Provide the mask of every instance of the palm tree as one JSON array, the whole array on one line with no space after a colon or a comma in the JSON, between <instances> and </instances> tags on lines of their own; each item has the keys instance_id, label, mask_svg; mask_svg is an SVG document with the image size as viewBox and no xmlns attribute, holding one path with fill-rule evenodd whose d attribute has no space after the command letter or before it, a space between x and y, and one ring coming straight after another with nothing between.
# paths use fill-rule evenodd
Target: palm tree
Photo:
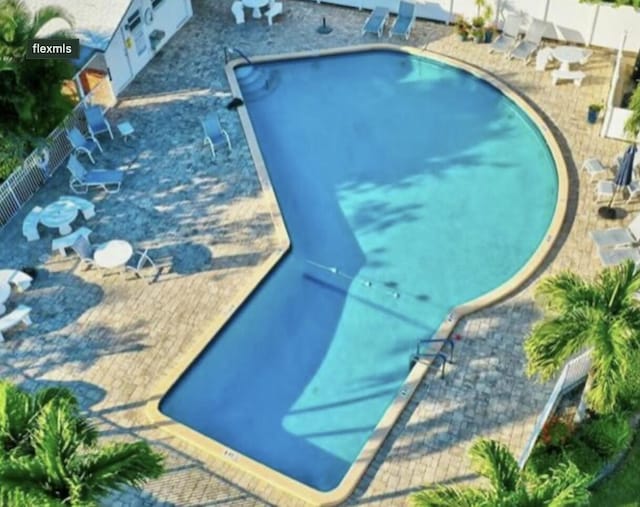
<instances>
[{"instance_id":1,"label":"palm tree","mask_svg":"<svg viewBox=\"0 0 640 507\"><path fill-rule=\"evenodd\" d=\"M591 348L591 364L578 417L582 417L587 404L596 411L604 413L614 411L618 408L625 390L625 376L639 367L636 352L640 347L640 308L636 296L640 288L640 274L630 260L617 266L603 269L592 283L573 273L566 272L550 277L540 283L536 290L536 298L545 313L543 320L536 324L524 344L529 374L538 374L543 380L547 380L560 370L571 356L584 349Z\"/></svg>"},{"instance_id":2,"label":"palm tree","mask_svg":"<svg viewBox=\"0 0 640 507\"><path fill-rule=\"evenodd\" d=\"M147 479L159 477L163 470L163 457L152 450L146 442L98 444L98 433L94 426L80 415L77 401L69 390L61 388L49 388L30 394L7 382L0 382L0 505L32 505L58 507L66 506L79 507L97 505L98 500L113 490L119 490L126 486L140 487Z\"/></svg>"},{"instance_id":3,"label":"palm tree","mask_svg":"<svg viewBox=\"0 0 640 507\"><path fill-rule=\"evenodd\" d=\"M631 111L631 115L627 120L624 127L625 131L635 140L640 134L640 86L637 86L630 100L629 107Z\"/></svg>"},{"instance_id":4,"label":"palm tree","mask_svg":"<svg viewBox=\"0 0 640 507\"><path fill-rule=\"evenodd\" d=\"M590 476L581 472L573 463L569 462L560 465L546 474L537 476L520 471L516 460L503 444L487 439L479 439L472 446L469 453L474 470L480 475L488 479L492 487L486 489L469 487L465 488L440 486L433 489L424 489L411 495L408 503L413 507L543 507L575 507L588 505L589 493L587 487L590 481Z\"/></svg>"},{"instance_id":5,"label":"palm tree","mask_svg":"<svg viewBox=\"0 0 640 507\"><path fill-rule=\"evenodd\" d=\"M66 60L26 60L26 53L29 40L37 36L45 25L55 20L61 20L71 26L73 17L61 7L50 6L44 7L32 14L24 2L20 0L0 0L0 117L5 126L14 130L21 130L32 135L46 135L63 119L72 107L71 101L61 93L62 83L73 76L73 66ZM60 30L48 35L47 38L62 38L70 36L66 31Z\"/></svg>"}]
</instances>

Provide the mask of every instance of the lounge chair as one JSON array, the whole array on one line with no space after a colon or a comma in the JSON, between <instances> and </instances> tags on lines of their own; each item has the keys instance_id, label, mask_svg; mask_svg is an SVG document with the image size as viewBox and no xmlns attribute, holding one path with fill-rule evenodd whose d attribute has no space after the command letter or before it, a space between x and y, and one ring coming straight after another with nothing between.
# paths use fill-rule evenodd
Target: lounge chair
<instances>
[{"instance_id":1,"label":"lounge chair","mask_svg":"<svg viewBox=\"0 0 640 507\"><path fill-rule=\"evenodd\" d=\"M70 155L67 167L71 174L69 185L71 190L75 193L86 193L90 187L97 187L101 188L108 193L117 193L120 189L123 178L123 172L116 170L111 170L99 169L88 171L84 168L75 155Z\"/></svg>"},{"instance_id":2,"label":"lounge chair","mask_svg":"<svg viewBox=\"0 0 640 507\"><path fill-rule=\"evenodd\" d=\"M23 234L28 241L34 241L40 239L38 230L38 226L41 214L43 209L39 206L35 206L27 215L24 220L22 230Z\"/></svg>"},{"instance_id":3,"label":"lounge chair","mask_svg":"<svg viewBox=\"0 0 640 507\"><path fill-rule=\"evenodd\" d=\"M102 133L107 132L113 140L113 134L109 123L105 117L102 109L98 106L90 106L85 109L85 116L88 128L93 138Z\"/></svg>"},{"instance_id":4,"label":"lounge chair","mask_svg":"<svg viewBox=\"0 0 640 507\"><path fill-rule=\"evenodd\" d=\"M600 250L608 248L613 248L631 245L640 241L640 214L638 214L626 228L613 228L591 231L590 234L592 238Z\"/></svg>"},{"instance_id":5,"label":"lounge chair","mask_svg":"<svg viewBox=\"0 0 640 507\"><path fill-rule=\"evenodd\" d=\"M606 175L608 171L607 167L605 167L599 159L593 158L585 160L582 166L582 170L586 170L589 175L591 182L595 178L601 176Z\"/></svg>"},{"instance_id":6,"label":"lounge chair","mask_svg":"<svg viewBox=\"0 0 640 507\"><path fill-rule=\"evenodd\" d=\"M367 33L375 34L379 37L381 37L384 29L385 24L389 16L389 9L382 7L375 7L366 20L363 26L362 31L362 35L365 35Z\"/></svg>"},{"instance_id":7,"label":"lounge chair","mask_svg":"<svg viewBox=\"0 0 640 507\"><path fill-rule=\"evenodd\" d=\"M22 323L26 326L30 326L32 322L29 315L31 311L31 308L25 305L20 305L10 313L0 318L0 342L4 340L3 332Z\"/></svg>"},{"instance_id":8,"label":"lounge chair","mask_svg":"<svg viewBox=\"0 0 640 507\"><path fill-rule=\"evenodd\" d=\"M213 112L207 115L205 119L201 121L204 132L204 145L208 143L211 149L213 159L215 160L216 156L215 149L216 145L226 145L231 152L232 148L228 134L221 126L217 114Z\"/></svg>"},{"instance_id":9,"label":"lounge chair","mask_svg":"<svg viewBox=\"0 0 640 507\"><path fill-rule=\"evenodd\" d=\"M522 17L515 15L508 15L505 20L503 27L502 32L496 40L494 40L489 49L490 52L508 53L516 44L519 36L519 29L522 23Z\"/></svg>"},{"instance_id":10,"label":"lounge chair","mask_svg":"<svg viewBox=\"0 0 640 507\"><path fill-rule=\"evenodd\" d=\"M91 138L85 138L81 132L75 127L74 127L67 131L67 137L72 146L74 154L86 153L93 164L95 161L92 154L96 147L102 152L103 152L101 145L95 137L91 134Z\"/></svg>"},{"instance_id":11,"label":"lounge chair","mask_svg":"<svg viewBox=\"0 0 640 507\"><path fill-rule=\"evenodd\" d=\"M392 37L393 35L404 36L405 39L408 39L416 18L415 9L415 4L402 0L400 2L397 16L393 25L389 33L389 37Z\"/></svg>"},{"instance_id":12,"label":"lounge chair","mask_svg":"<svg viewBox=\"0 0 640 507\"><path fill-rule=\"evenodd\" d=\"M628 186L624 187L623 192L617 192L614 181L608 180L599 180L596 189L596 202L600 202L611 199L617 194L622 196L625 189L630 193L627 199L627 203L640 195L640 181L632 180Z\"/></svg>"},{"instance_id":13,"label":"lounge chair","mask_svg":"<svg viewBox=\"0 0 640 507\"><path fill-rule=\"evenodd\" d=\"M540 20L534 19L528 29L523 39L518 42L508 54L508 58L516 58L524 60L525 64L528 63L532 55L539 47L541 43L543 34L547 24Z\"/></svg>"},{"instance_id":14,"label":"lounge chair","mask_svg":"<svg viewBox=\"0 0 640 507\"><path fill-rule=\"evenodd\" d=\"M598 253L601 261L604 266L613 266L627 260L631 260L636 264L640 264L640 251L634 247L626 247L624 248L607 248L599 249Z\"/></svg>"},{"instance_id":15,"label":"lounge chair","mask_svg":"<svg viewBox=\"0 0 640 507\"><path fill-rule=\"evenodd\" d=\"M21 271L13 269L2 269L0 272L0 283L7 283L12 285L20 292L27 290L30 286L33 280L33 278L27 274Z\"/></svg>"}]
</instances>

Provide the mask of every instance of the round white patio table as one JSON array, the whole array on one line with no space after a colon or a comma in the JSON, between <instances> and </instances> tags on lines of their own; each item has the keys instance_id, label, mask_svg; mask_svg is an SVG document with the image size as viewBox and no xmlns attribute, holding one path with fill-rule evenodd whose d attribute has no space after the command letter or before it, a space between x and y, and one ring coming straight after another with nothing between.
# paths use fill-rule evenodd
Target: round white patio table
<instances>
[{"instance_id":1,"label":"round white patio table","mask_svg":"<svg viewBox=\"0 0 640 507\"><path fill-rule=\"evenodd\" d=\"M78 212L78 208L74 203L67 201L57 201L44 208L40 216L40 222L48 227L54 228L58 228L61 235L66 235L72 232L70 225L77 216Z\"/></svg>"},{"instance_id":2,"label":"round white patio table","mask_svg":"<svg viewBox=\"0 0 640 507\"><path fill-rule=\"evenodd\" d=\"M569 72L571 63L579 63L585 56L585 52L582 48L569 46L560 46L553 48L552 53L553 57L561 63L560 70Z\"/></svg>"},{"instance_id":3,"label":"round white patio table","mask_svg":"<svg viewBox=\"0 0 640 507\"><path fill-rule=\"evenodd\" d=\"M4 304L10 296L11 290L9 283L4 282L0 282L0 316L6 312L6 308Z\"/></svg>"},{"instance_id":4,"label":"round white patio table","mask_svg":"<svg viewBox=\"0 0 640 507\"><path fill-rule=\"evenodd\" d=\"M257 19L261 18L262 15L259 8L266 6L269 2L269 0L242 0L242 4L247 7L253 9L253 17Z\"/></svg>"},{"instance_id":5,"label":"round white patio table","mask_svg":"<svg viewBox=\"0 0 640 507\"><path fill-rule=\"evenodd\" d=\"M133 249L130 243L124 240L111 240L97 247L94 253L94 261L97 266L108 269L123 267L132 256L133 254Z\"/></svg>"}]
</instances>

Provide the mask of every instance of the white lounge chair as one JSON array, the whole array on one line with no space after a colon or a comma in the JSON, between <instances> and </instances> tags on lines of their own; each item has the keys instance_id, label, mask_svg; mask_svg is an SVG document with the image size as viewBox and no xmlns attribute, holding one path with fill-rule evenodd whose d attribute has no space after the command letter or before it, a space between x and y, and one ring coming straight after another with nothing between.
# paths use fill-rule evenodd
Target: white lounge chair
<instances>
[{"instance_id":1,"label":"white lounge chair","mask_svg":"<svg viewBox=\"0 0 640 507\"><path fill-rule=\"evenodd\" d=\"M391 29L389 32L389 37L395 35L402 36L407 40L409 37L416 18L415 8L415 4L411 2L400 0L397 16Z\"/></svg>"},{"instance_id":2,"label":"white lounge chair","mask_svg":"<svg viewBox=\"0 0 640 507\"><path fill-rule=\"evenodd\" d=\"M3 332L22 323L26 326L28 326L32 324L30 317L31 308L25 305L20 305L10 313L0 318L0 341L4 341Z\"/></svg>"},{"instance_id":3,"label":"white lounge chair","mask_svg":"<svg viewBox=\"0 0 640 507\"><path fill-rule=\"evenodd\" d=\"M508 58L515 58L524 60L525 64L528 63L532 55L539 47L547 24L540 20L534 19L528 29L523 39L517 42L513 49L507 54Z\"/></svg>"},{"instance_id":4,"label":"white lounge chair","mask_svg":"<svg viewBox=\"0 0 640 507\"><path fill-rule=\"evenodd\" d=\"M70 202L73 204L80 210L84 217L86 221L94 216L95 216L95 205L91 202L87 200L80 197L74 196L62 196L57 200L62 201Z\"/></svg>"},{"instance_id":5,"label":"white lounge chair","mask_svg":"<svg viewBox=\"0 0 640 507\"><path fill-rule=\"evenodd\" d=\"M23 221L22 232L28 241L34 241L40 239L38 230L38 226L41 214L43 210L40 206L35 206L27 215Z\"/></svg>"},{"instance_id":6,"label":"white lounge chair","mask_svg":"<svg viewBox=\"0 0 640 507\"><path fill-rule=\"evenodd\" d=\"M283 2L270 2L268 10L264 13L267 18L269 27L273 25L273 18L283 12Z\"/></svg>"},{"instance_id":7,"label":"white lounge chair","mask_svg":"<svg viewBox=\"0 0 640 507\"><path fill-rule=\"evenodd\" d=\"M90 159L92 163L95 163L92 153L94 152L96 147L103 153L103 149L97 139L91 134L90 138L85 138L81 132L75 127L67 130L67 137L72 146L74 154L86 153Z\"/></svg>"},{"instance_id":8,"label":"white lounge chair","mask_svg":"<svg viewBox=\"0 0 640 507\"><path fill-rule=\"evenodd\" d=\"M142 272L146 264L150 265L155 269L155 273L153 277L148 281L150 285L154 280L159 271L156 265L153 260L149 257L148 252L148 248L143 251L135 251L135 254L129 261L124 268L127 270L133 271L139 278L144 279Z\"/></svg>"},{"instance_id":9,"label":"white lounge chair","mask_svg":"<svg viewBox=\"0 0 640 507\"><path fill-rule=\"evenodd\" d=\"M105 117L101 107L99 106L90 106L85 109L85 116L88 129L93 139L96 139L96 136L102 133L108 133L113 141L113 135L110 124Z\"/></svg>"},{"instance_id":10,"label":"white lounge chair","mask_svg":"<svg viewBox=\"0 0 640 507\"><path fill-rule=\"evenodd\" d=\"M384 7L375 7L375 8L366 19L362 29L362 35L365 35L366 33L375 34L379 37L381 37L384 29L385 24L388 19L389 15L389 9Z\"/></svg>"},{"instance_id":11,"label":"white lounge chair","mask_svg":"<svg viewBox=\"0 0 640 507\"><path fill-rule=\"evenodd\" d=\"M601 202L612 198L617 195L624 196L624 190L626 189L629 193L627 200L628 203L640 194L640 182L636 180L632 181L628 186L624 188L622 192L617 192L615 183L610 180L601 180L597 182L596 190L596 194L595 198L596 202Z\"/></svg>"},{"instance_id":12,"label":"white lounge chair","mask_svg":"<svg viewBox=\"0 0 640 507\"><path fill-rule=\"evenodd\" d=\"M25 273L21 271L13 269L2 269L0 272L0 282L8 283L14 286L18 291L22 292L28 289L33 281L32 277Z\"/></svg>"},{"instance_id":13,"label":"white lounge chair","mask_svg":"<svg viewBox=\"0 0 640 507\"><path fill-rule=\"evenodd\" d=\"M215 146L227 144L226 145L231 152L232 150L230 139L227 132L221 127L218 116L215 112L212 112L207 115L204 120L201 121L204 132L204 144L209 144L212 154L214 161L216 157Z\"/></svg>"},{"instance_id":14,"label":"white lounge chair","mask_svg":"<svg viewBox=\"0 0 640 507\"><path fill-rule=\"evenodd\" d=\"M581 168L582 170L586 170L589 175L591 182L595 177L603 176L607 174L607 167L605 167L599 159L593 158L585 160Z\"/></svg>"},{"instance_id":15,"label":"white lounge chair","mask_svg":"<svg viewBox=\"0 0 640 507\"><path fill-rule=\"evenodd\" d=\"M61 256L66 256L66 249L72 247L76 240L80 237L84 237L88 241L89 236L92 232L91 230L85 227L80 227L75 231L67 235L56 238L52 240L52 251L58 251Z\"/></svg>"},{"instance_id":16,"label":"white lounge chair","mask_svg":"<svg viewBox=\"0 0 640 507\"><path fill-rule=\"evenodd\" d=\"M510 14L505 19L501 34L493 41L489 48L490 52L508 53L515 45L519 36L519 30L522 23L522 17L516 15Z\"/></svg>"},{"instance_id":17,"label":"white lounge chair","mask_svg":"<svg viewBox=\"0 0 640 507\"><path fill-rule=\"evenodd\" d=\"M116 170L111 170L99 169L87 171L84 167L74 155L70 155L67 167L71 174L69 185L71 190L75 193L86 193L90 187L98 187L109 193L115 193L119 192L123 177L123 172Z\"/></svg>"},{"instance_id":18,"label":"white lounge chair","mask_svg":"<svg viewBox=\"0 0 640 507\"><path fill-rule=\"evenodd\" d=\"M612 228L601 230L596 230L589 232L592 238L598 247L600 249L621 247L631 245L640 241L640 214L638 214L631 222L628 227Z\"/></svg>"},{"instance_id":19,"label":"white lounge chair","mask_svg":"<svg viewBox=\"0 0 640 507\"><path fill-rule=\"evenodd\" d=\"M627 260L631 260L636 264L640 264L640 251L634 247L626 247L624 248L607 248L599 249L598 253L601 261L604 266L613 266Z\"/></svg>"}]
</instances>

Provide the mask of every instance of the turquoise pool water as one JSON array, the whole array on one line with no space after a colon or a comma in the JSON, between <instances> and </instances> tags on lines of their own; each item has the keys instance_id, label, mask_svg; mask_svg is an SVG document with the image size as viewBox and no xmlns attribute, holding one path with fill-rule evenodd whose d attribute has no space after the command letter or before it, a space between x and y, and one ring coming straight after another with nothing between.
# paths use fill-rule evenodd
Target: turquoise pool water
<instances>
[{"instance_id":1,"label":"turquoise pool water","mask_svg":"<svg viewBox=\"0 0 640 507\"><path fill-rule=\"evenodd\" d=\"M247 107L292 241L291 251L166 395L160 406L164 414L268 466L323 492L335 488L356 458L408 373L409 358L418 339L432 335L453 307L484 294L510 279L528 260L544 238L555 209L558 189L556 168L544 138L525 114L495 88L461 70L424 58L386 51L370 52L260 64L272 83L269 93L246 96Z\"/></svg>"}]
</instances>

